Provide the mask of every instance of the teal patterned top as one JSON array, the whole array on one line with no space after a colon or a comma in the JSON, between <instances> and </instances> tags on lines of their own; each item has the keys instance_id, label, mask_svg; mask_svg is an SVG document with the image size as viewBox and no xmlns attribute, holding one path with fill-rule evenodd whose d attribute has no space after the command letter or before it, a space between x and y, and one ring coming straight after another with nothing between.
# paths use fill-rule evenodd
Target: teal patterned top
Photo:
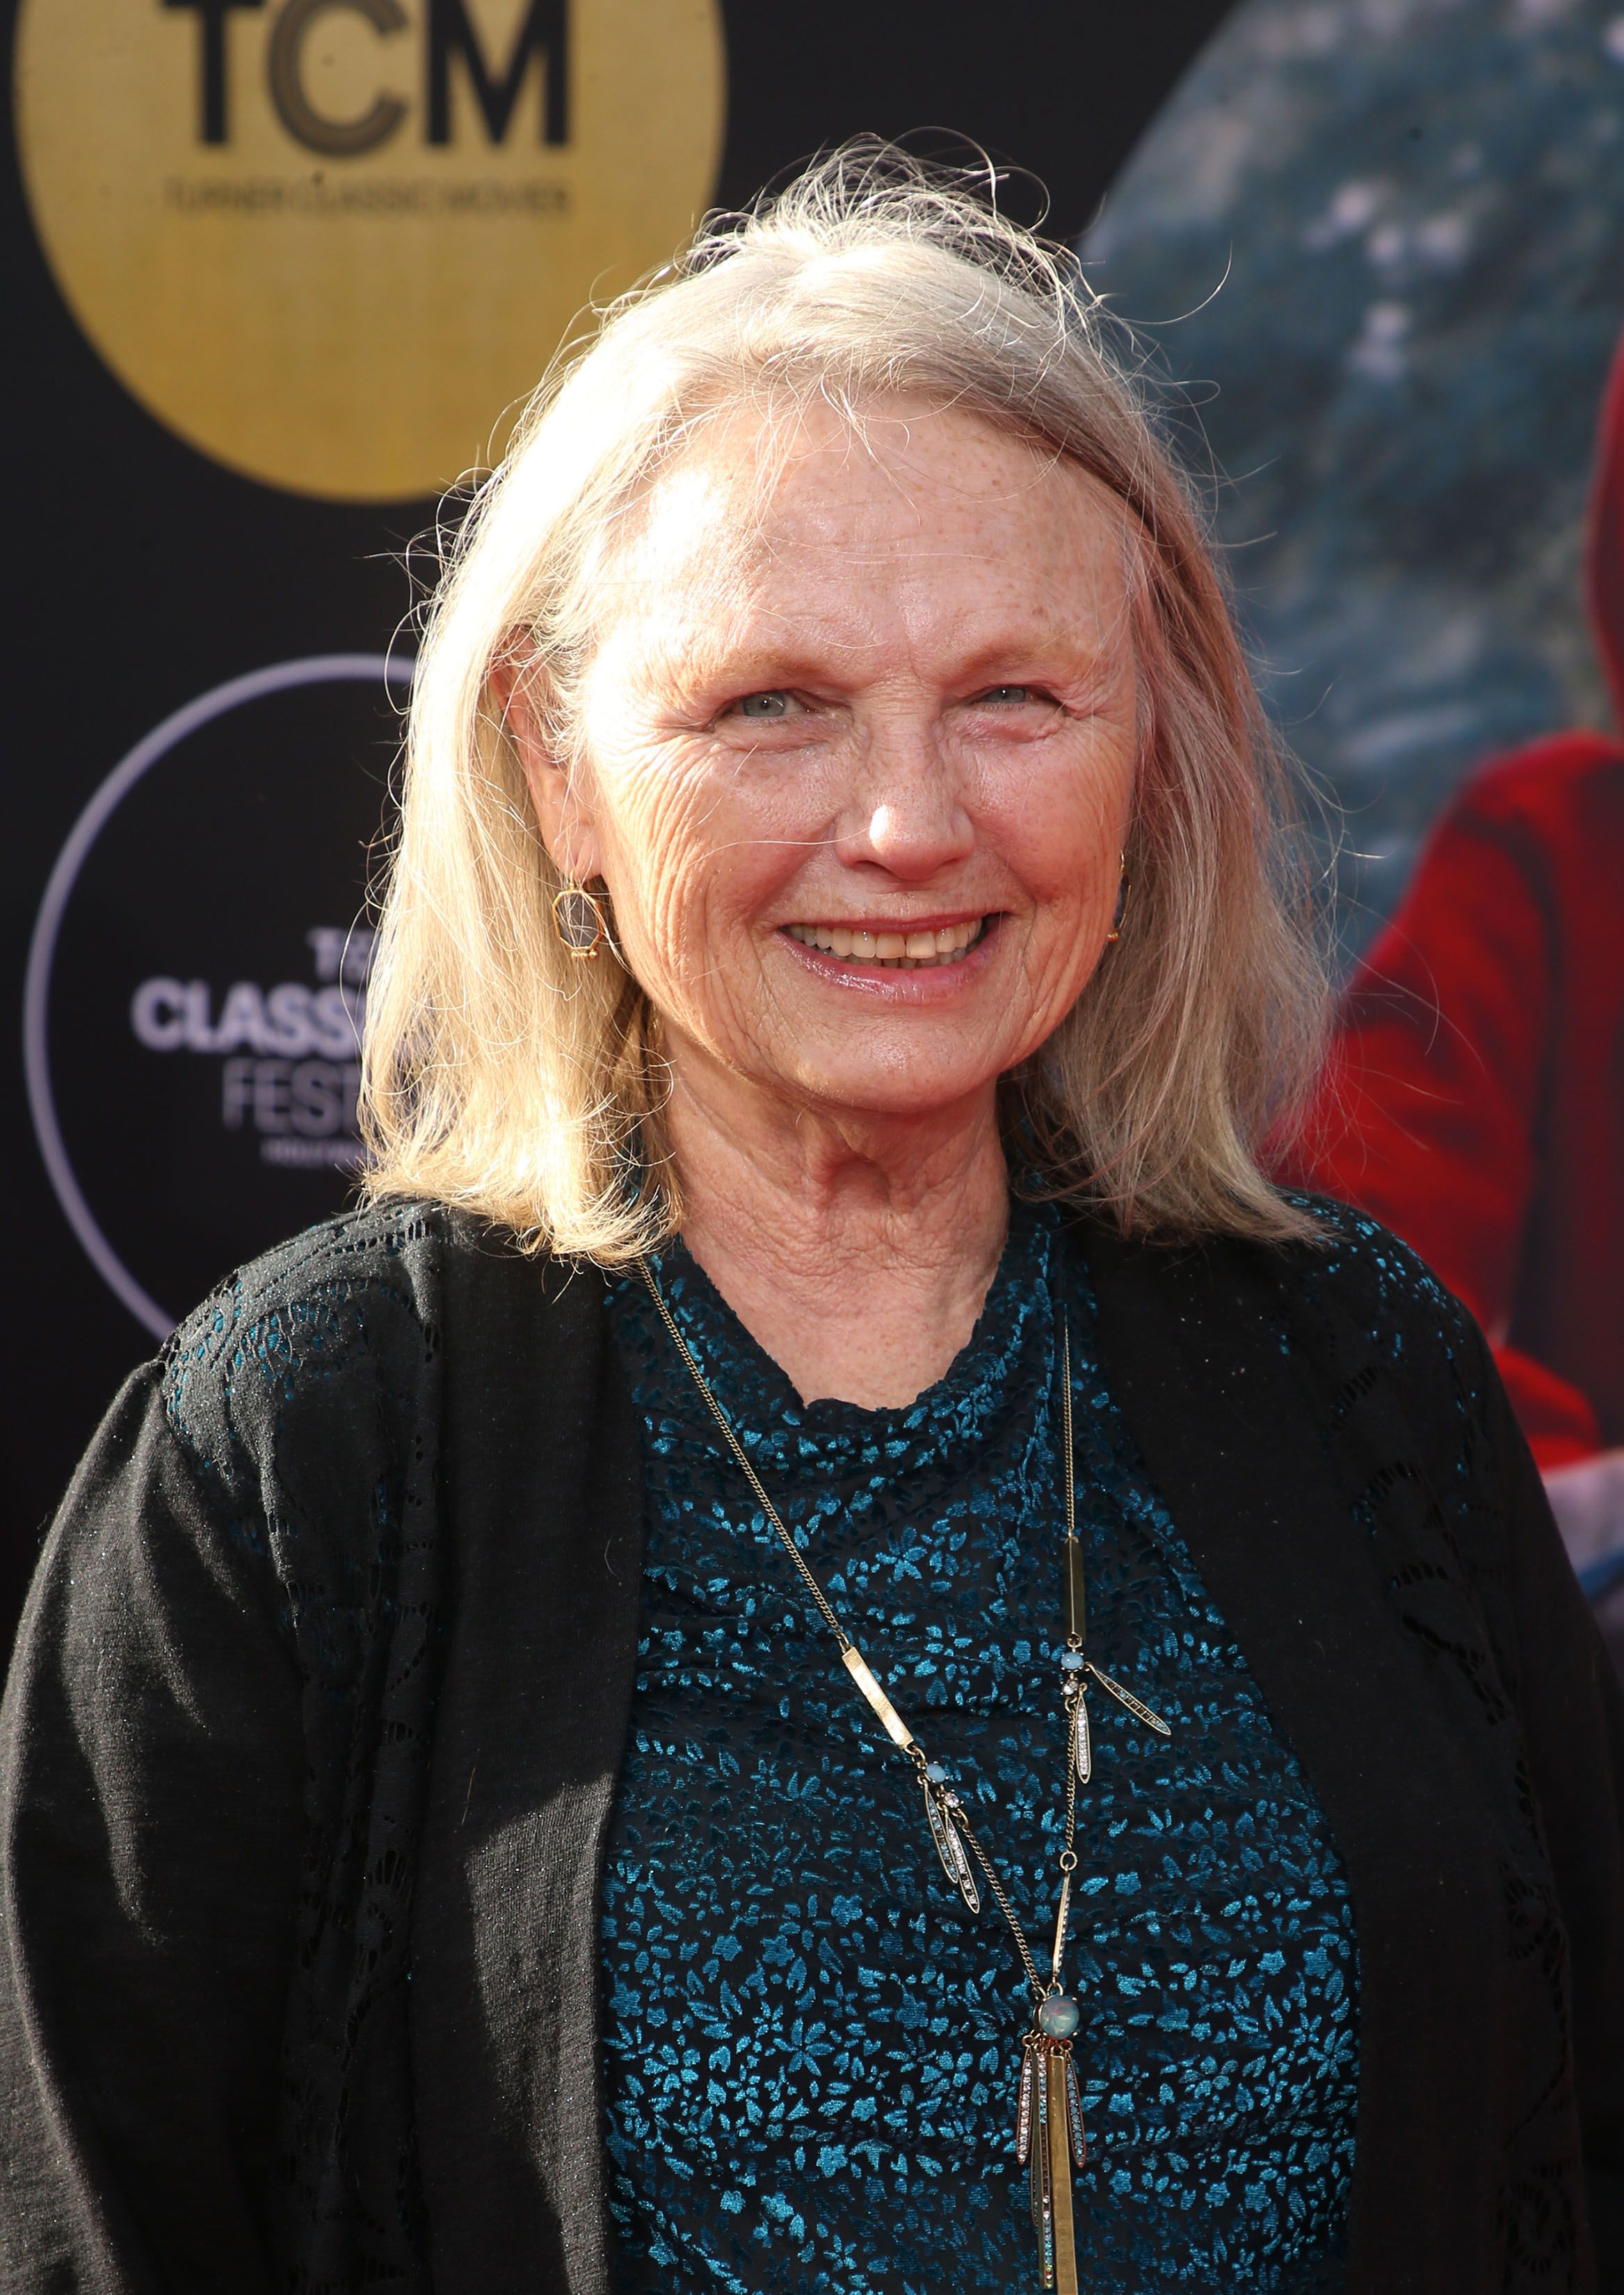
<instances>
[{"instance_id":1,"label":"teal patterned top","mask_svg":"<svg viewBox=\"0 0 1624 2295\"><path fill-rule=\"evenodd\" d=\"M1165 1742L1096 1690L1094 1779L1080 1792L1081 1896L1066 1974L1083 2007L1077 2055L1090 2159L1075 2188L1079 2268L1089 2295L1333 2289L1342 2284L1358 2067L1356 1941L1346 1884L1320 1809L1147 1475L1100 1370L1087 1273L1050 1212L1016 1205L1002 1263L970 1343L942 1381L905 1410L802 1402L680 1245L659 1262L665 1296L835 1607L933 1758L948 1764L1041 1956L1051 1934L1063 1797L1057 1307L1071 1318L1079 1524L1089 1566L1090 1653L1173 1723ZM636 1276L616 1287L616 1333L642 1427L647 1498L643 1619L629 1743L613 1817L600 1919L608 2137L620 2289L927 2295L1035 2286L1035 2242L1013 2141L1016 2078L1031 1998L1007 1926L992 1905L971 1916L942 1874L911 1772L861 1701Z\"/></svg>"}]
</instances>

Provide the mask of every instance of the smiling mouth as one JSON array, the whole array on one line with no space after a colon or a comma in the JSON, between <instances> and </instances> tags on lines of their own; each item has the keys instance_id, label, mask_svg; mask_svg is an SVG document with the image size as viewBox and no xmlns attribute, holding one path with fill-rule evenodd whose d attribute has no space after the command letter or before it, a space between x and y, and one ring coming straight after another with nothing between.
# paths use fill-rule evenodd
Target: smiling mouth
<instances>
[{"instance_id":1,"label":"smiling mouth","mask_svg":"<svg viewBox=\"0 0 1624 2295\"><path fill-rule=\"evenodd\" d=\"M795 923L783 929L804 945L845 960L882 968L911 969L950 965L959 960L984 936L992 920L989 915L935 929L880 931L835 925Z\"/></svg>"}]
</instances>

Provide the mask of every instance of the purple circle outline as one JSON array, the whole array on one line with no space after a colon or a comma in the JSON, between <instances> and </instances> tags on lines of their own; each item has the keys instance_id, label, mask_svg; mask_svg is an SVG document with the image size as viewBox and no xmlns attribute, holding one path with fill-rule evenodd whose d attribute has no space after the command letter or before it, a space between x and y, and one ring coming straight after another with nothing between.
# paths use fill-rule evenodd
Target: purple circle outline
<instances>
[{"instance_id":1,"label":"purple circle outline","mask_svg":"<svg viewBox=\"0 0 1624 2295\"><path fill-rule=\"evenodd\" d=\"M124 1265L97 1221L78 1183L61 1133L50 1074L48 1025L51 978L63 916L81 870L101 831L128 792L151 767L200 727L246 703L276 692L322 682L380 681L384 685L410 683L415 666L409 658L363 653L334 653L288 660L233 678L198 696L167 717L130 750L101 783L75 822L47 880L30 940L23 996L24 1074L30 1115L46 1173L76 1237L98 1272L130 1313L160 1341L170 1335L176 1319L149 1295Z\"/></svg>"}]
</instances>

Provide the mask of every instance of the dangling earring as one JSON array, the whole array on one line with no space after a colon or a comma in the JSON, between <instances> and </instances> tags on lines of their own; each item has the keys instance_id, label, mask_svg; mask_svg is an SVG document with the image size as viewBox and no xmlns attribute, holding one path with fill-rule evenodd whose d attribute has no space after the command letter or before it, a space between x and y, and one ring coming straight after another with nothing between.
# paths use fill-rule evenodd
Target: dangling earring
<instances>
[{"instance_id":1,"label":"dangling earring","mask_svg":"<svg viewBox=\"0 0 1624 2295\"><path fill-rule=\"evenodd\" d=\"M551 905L553 927L559 943L576 961L595 960L608 936L606 918L600 900L584 886L566 885L554 895Z\"/></svg>"},{"instance_id":2,"label":"dangling earring","mask_svg":"<svg viewBox=\"0 0 1624 2295\"><path fill-rule=\"evenodd\" d=\"M1114 944L1120 940L1122 928L1128 909L1133 882L1127 868L1125 851L1119 854L1120 874L1119 892L1112 927L1106 936L1106 944Z\"/></svg>"}]
</instances>

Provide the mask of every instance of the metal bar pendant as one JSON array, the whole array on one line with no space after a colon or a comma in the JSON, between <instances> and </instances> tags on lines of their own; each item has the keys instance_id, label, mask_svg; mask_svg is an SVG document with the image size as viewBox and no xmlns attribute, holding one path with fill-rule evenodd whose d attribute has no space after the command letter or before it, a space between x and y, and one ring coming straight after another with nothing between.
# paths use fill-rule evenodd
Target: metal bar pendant
<instances>
[{"instance_id":1,"label":"metal bar pendant","mask_svg":"<svg viewBox=\"0 0 1624 2295\"><path fill-rule=\"evenodd\" d=\"M961 1835L951 1815L952 1802L937 1783L926 1779L923 1786L926 1818L935 1848L946 1875L958 1891L970 1913L980 1911L980 1895Z\"/></svg>"},{"instance_id":2,"label":"metal bar pendant","mask_svg":"<svg viewBox=\"0 0 1624 2295\"><path fill-rule=\"evenodd\" d=\"M1047 2094L1044 2133L1047 2148L1049 2238L1045 2243L1053 2271L1043 2283L1058 2295L1079 2295L1073 2209L1071 2119L1066 2076L1069 2050L1049 2052L1043 2067Z\"/></svg>"},{"instance_id":3,"label":"metal bar pendant","mask_svg":"<svg viewBox=\"0 0 1624 2295\"><path fill-rule=\"evenodd\" d=\"M1016 2154L1018 2165L1026 2166L1029 2160L1034 2111L1036 2105L1036 2086L1041 2069L1041 2059L1030 2046L1023 2048L1023 2061L1018 2089L1016 2123Z\"/></svg>"},{"instance_id":4,"label":"metal bar pendant","mask_svg":"<svg viewBox=\"0 0 1624 2295\"><path fill-rule=\"evenodd\" d=\"M1055 2256L1049 2132L1050 2112L1046 2051L1040 2046L1033 2051L1036 2099L1035 2125L1032 2131L1030 2173L1032 2216L1039 2246L1039 2276L1045 2291L1055 2287Z\"/></svg>"},{"instance_id":5,"label":"metal bar pendant","mask_svg":"<svg viewBox=\"0 0 1624 2295\"><path fill-rule=\"evenodd\" d=\"M1085 1695L1079 1681L1072 1717L1073 1738L1073 1757L1077 1776L1081 1783L1086 1784L1090 1780L1092 1761L1091 1732Z\"/></svg>"},{"instance_id":6,"label":"metal bar pendant","mask_svg":"<svg viewBox=\"0 0 1624 2295\"><path fill-rule=\"evenodd\" d=\"M1057 1986L1061 1981L1070 1912L1071 1874L1067 1873L1063 1875L1057 1907L1052 1958L1052 1976Z\"/></svg>"},{"instance_id":7,"label":"metal bar pendant","mask_svg":"<svg viewBox=\"0 0 1624 2295\"><path fill-rule=\"evenodd\" d=\"M1073 2056L1068 2051L1065 2060L1065 2087L1068 2113L1068 2124L1073 2163L1079 2173L1086 2168L1088 2160L1086 2134L1083 2128L1081 2100Z\"/></svg>"},{"instance_id":8,"label":"metal bar pendant","mask_svg":"<svg viewBox=\"0 0 1624 2295\"><path fill-rule=\"evenodd\" d=\"M1055 2295L1078 2295L1072 2174L1087 2163L1079 2097L1070 2045L1045 2040L1033 2032L1024 2043L1016 2117L1016 2157L1028 2170L1032 2218L1038 2248L1039 2278L1042 2288Z\"/></svg>"},{"instance_id":9,"label":"metal bar pendant","mask_svg":"<svg viewBox=\"0 0 1624 2295\"><path fill-rule=\"evenodd\" d=\"M1087 1671L1106 1691L1138 1719L1161 1736L1167 1737L1171 1736L1171 1726L1122 1685L1111 1677L1090 1660L1087 1665Z\"/></svg>"},{"instance_id":10,"label":"metal bar pendant","mask_svg":"<svg viewBox=\"0 0 1624 2295\"><path fill-rule=\"evenodd\" d=\"M856 1646L849 1646L842 1652L843 1661L854 1683L894 1744L904 1752L913 1751L915 1744L911 1733Z\"/></svg>"}]
</instances>

